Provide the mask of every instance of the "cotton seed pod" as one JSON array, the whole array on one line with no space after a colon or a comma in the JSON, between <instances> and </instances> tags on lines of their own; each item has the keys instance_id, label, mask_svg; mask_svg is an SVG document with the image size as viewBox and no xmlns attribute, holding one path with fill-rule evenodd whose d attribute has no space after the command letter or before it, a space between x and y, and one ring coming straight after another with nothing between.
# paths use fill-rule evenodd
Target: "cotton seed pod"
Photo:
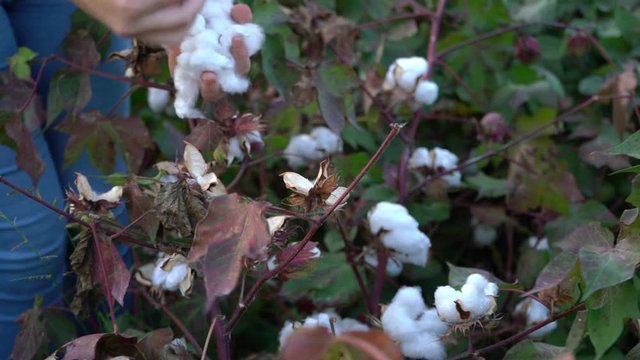
<instances>
[{"instance_id":1,"label":"cotton seed pod","mask_svg":"<svg viewBox=\"0 0 640 360\"><path fill-rule=\"evenodd\" d=\"M528 64L532 62L539 56L540 52L540 47L539 43L537 39L529 35L523 35L516 39L514 47L515 51L515 57L523 63Z\"/></svg>"}]
</instances>

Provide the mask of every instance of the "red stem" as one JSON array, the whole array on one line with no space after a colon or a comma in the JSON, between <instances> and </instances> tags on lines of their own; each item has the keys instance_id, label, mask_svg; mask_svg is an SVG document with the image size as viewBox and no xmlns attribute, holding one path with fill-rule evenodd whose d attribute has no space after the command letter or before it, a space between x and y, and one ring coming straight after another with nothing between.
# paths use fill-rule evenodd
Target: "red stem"
<instances>
[{"instance_id":1,"label":"red stem","mask_svg":"<svg viewBox=\"0 0 640 360\"><path fill-rule=\"evenodd\" d=\"M401 129L401 125L394 125L384 141L369 161L352 182L346 190L335 203L319 220L309 231L299 244L296 251L281 263L273 271L265 271L249 291L243 300L233 313L226 327L227 333L231 331L253 301L259 291L268 280L280 274L301 251L326 221L344 201L379 158Z\"/></svg>"},{"instance_id":2,"label":"red stem","mask_svg":"<svg viewBox=\"0 0 640 360\"><path fill-rule=\"evenodd\" d=\"M224 316L223 316L217 301L214 301L211 309L211 313L212 319L215 319L214 332L215 336L218 359L221 360L231 360L229 344L230 346L230 340L229 336L225 331Z\"/></svg>"},{"instance_id":3,"label":"red stem","mask_svg":"<svg viewBox=\"0 0 640 360\"><path fill-rule=\"evenodd\" d=\"M380 247L377 254L378 258L378 265L376 269L374 285L371 298L369 299L370 305L375 311L374 314L375 316L379 316L381 310L379 305L386 276L386 272L387 264L389 260L389 255L386 249L382 247Z\"/></svg>"}]
</instances>

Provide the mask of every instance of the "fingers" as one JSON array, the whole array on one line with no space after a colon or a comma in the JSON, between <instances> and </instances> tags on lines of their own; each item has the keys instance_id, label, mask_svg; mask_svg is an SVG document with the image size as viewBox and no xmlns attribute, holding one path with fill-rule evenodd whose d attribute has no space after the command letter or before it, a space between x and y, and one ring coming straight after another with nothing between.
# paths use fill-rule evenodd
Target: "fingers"
<instances>
[{"instance_id":1,"label":"fingers","mask_svg":"<svg viewBox=\"0 0 640 360\"><path fill-rule=\"evenodd\" d=\"M202 96L205 101L212 102L216 102L224 97L224 94L221 89L216 74L212 72L207 71L202 73L200 81L200 91Z\"/></svg>"},{"instance_id":2,"label":"fingers","mask_svg":"<svg viewBox=\"0 0 640 360\"><path fill-rule=\"evenodd\" d=\"M242 36L237 35L233 37L231 46L230 51L235 60L235 68L236 72L242 75L248 74L251 66L250 58L248 52L248 50Z\"/></svg>"},{"instance_id":3,"label":"fingers","mask_svg":"<svg viewBox=\"0 0 640 360\"><path fill-rule=\"evenodd\" d=\"M173 72L177 62L177 58L180 54L180 45L173 45L175 46L170 46L165 48L166 54L167 52L168 61L168 65L170 73L173 74Z\"/></svg>"},{"instance_id":4,"label":"fingers","mask_svg":"<svg viewBox=\"0 0 640 360\"><path fill-rule=\"evenodd\" d=\"M231 10L231 17L236 23L243 24L252 22L252 13L251 9L248 5L244 4L239 4L234 6Z\"/></svg>"}]
</instances>

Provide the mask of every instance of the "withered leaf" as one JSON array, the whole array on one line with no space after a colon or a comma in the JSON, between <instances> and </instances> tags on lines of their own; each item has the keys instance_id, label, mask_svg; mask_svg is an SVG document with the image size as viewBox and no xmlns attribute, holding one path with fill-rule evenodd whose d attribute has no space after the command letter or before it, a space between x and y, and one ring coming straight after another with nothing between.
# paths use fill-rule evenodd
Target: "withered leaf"
<instances>
[{"instance_id":1,"label":"withered leaf","mask_svg":"<svg viewBox=\"0 0 640 360\"><path fill-rule=\"evenodd\" d=\"M154 208L154 200L151 195L144 193L141 189L135 177L133 177L128 179L124 189L125 195L128 200L127 206L130 219L136 219ZM151 241L155 242L160 223L160 221L155 214L147 214L138 224L145 232Z\"/></svg>"},{"instance_id":2,"label":"withered leaf","mask_svg":"<svg viewBox=\"0 0 640 360\"><path fill-rule=\"evenodd\" d=\"M97 49L95 41L89 32L83 29L77 29L68 33L68 34L63 41L61 48L66 58L73 63L82 67L93 69L100 63L100 55Z\"/></svg>"},{"instance_id":3,"label":"withered leaf","mask_svg":"<svg viewBox=\"0 0 640 360\"><path fill-rule=\"evenodd\" d=\"M136 347L137 341L137 337L127 337L122 335L112 334L106 334L92 334L78 338L66 344L59 350L55 353L64 353L63 360L105 360L120 356L125 356L137 360L141 360L145 359L143 354Z\"/></svg>"},{"instance_id":4,"label":"withered leaf","mask_svg":"<svg viewBox=\"0 0 640 360\"><path fill-rule=\"evenodd\" d=\"M86 229L84 229L74 237L72 241L74 245L74 249L70 257L70 265L71 269L76 275L76 291L73 299L70 305L70 308L76 316L81 315L86 315L84 304L94 286L92 278L92 270L93 258L91 240L91 233Z\"/></svg>"},{"instance_id":5,"label":"withered leaf","mask_svg":"<svg viewBox=\"0 0 640 360\"><path fill-rule=\"evenodd\" d=\"M143 339L139 342L137 346L139 350L143 353L146 359L159 359L163 348L173 340L173 331L169 328L164 328L155 330L146 334Z\"/></svg>"},{"instance_id":6,"label":"withered leaf","mask_svg":"<svg viewBox=\"0 0 640 360\"><path fill-rule=\"evenodd\" d=\"M603 87L598 94L599 96L622 95L632 94L635 90L637 86L637 74L632 70L627 70L622 73L609 80ZM614 126L620 136L622 136L628 126L631 115L629 107L630 97L623 97L612 100L613 104L613 120Z\"/></svg>"},{"instance_id":7,"label":"withered leaf","mask_svg":"<svg viewBox=\"0 0 640 360\"><path fill-rule=\"evenodd\" d=\"M190 235L198 222L204 217L206 210L202 194L191 190L182 182L162 184L161 188L156 198L154 205L159 213L159 219L164 228L174 231L181 236L186 236Z\"/></svg>"},{"instance_id":8,"label":"withered leaf","mask_svg":"<svg viewBox=\"0 0 640 360\"><path fill-rule=\"evenodd\" d=\"M45 169L45 164L38 152L32 137L32 134L21 120L19 116L14 116L8 120L4 127L6 134L10 139L14 141L17 147L16 152L16 158L18 167L28 174L31 177L34 187L36 186Z\"/></svg>"},{"instance_id":9,"label":"withered leaf","mask_svg":"<svg viewBox=\"0 0 640 360\"><path fill-rule=\"evenodd\" d=\"M213 121L208 120L204 121L200 121L190 135L185 138L185 141L191 144L201 151L201 152L208 151L215 149L219 142L222 136L219 126Z\"/></svg>"},{"instance_id":10,"label":"withered leaf","mask_svg":"<svg viewBox=\"0 0 640 360\"><path fill-rule=\"evenodd\" d=\"M93 267L94 282L100 283L106 296L111 296L122 305L124 305L124 300L130 280L131 275L118 250L112 241L105 237L99 235L98 239L96 239L98 246L95 250L93 258L96 263ZM107 276L105 280L102 272L103 267ZM96 253L101 251L101 257ZM102 264L99 264L100 260L102 260Z\"/></svg>"},{"instance_id":11,"label":"withered leaf","mask_svg":"<svg viewBox=\"0 0 640 360\"><path fill-rule=\"evenodd\" d=\"M40 317L41 313L40 302L42 298L37 298L33 308L25 312L19 317L17 321L20 325L20 330L16 338L11 356L10 358L14 360L32 360L37 354L42 345L48 342L47 335L45 331L44 325Z\"/></svg>"},{"instance_id":12,"label":"withered leaf","mask_svg":"<svg viewBox=\"0 0 640 360\"><path fill-rule=\"evenodd\" d=\"M210 305L216 298L229 294L236 287L243 265L243 258L259 259L267 256L266 248L271 239L268 228L267 222L262 213L266 204L246 200L235 194L217 197L211 201L206 216L197 225L194 242L188 257L190 263L199 262L203 270L208 303Z\"/></svg>"}]
</instances>

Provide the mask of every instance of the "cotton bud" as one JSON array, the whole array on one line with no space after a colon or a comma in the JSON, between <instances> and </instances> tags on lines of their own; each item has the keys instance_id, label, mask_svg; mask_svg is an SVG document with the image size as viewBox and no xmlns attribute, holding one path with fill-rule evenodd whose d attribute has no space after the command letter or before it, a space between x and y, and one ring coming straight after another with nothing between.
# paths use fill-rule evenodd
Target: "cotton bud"
<instances>
[{"instance_id":1,"label":"cotton bud","mask_svg":"<svg viewBox=\"0 0 640 360\"><path fill-rule=\"evenodd\" d=\"M505 123L503 116L498 113L492 112L486 114L482 119L480 125L480 138L494 142L501 143L504 139L508 132L508 129Z\"/></svg>"},{"instance_id":2,"label":"cotton bud","mask_svg":"<svg viewBox=\"0 0 640 360\"><path fill-rule=\"evenodd\" d=\"M434 295L435 299L435 304L439 317L444 321L451 324L472 324L490 315L495 311L498 288L496 284L489 281L481 275L477 274L472 274L467 279L461 290L456 290L450 286L442 286L438 287Z\"/></svg>"},{"instance_id":3,"label":"cotton bud","mask_svg":"<svg viewBox=\"0 0 640 360\"><path fill-rule=\"evenodd\" d=\"M590 49L591 45L591 40L588 34L583 31L578 31L570 37L568 44L568 48L572 55L576 56L580 56L585 54Z\"/></svg>"},{"instance_id":4,"label":"cotton bud","mask_svg":"<svg viewBox=\"0 0 640 360\"><path fill-rule=\"evenodd\" d=\"M426 80L421 80L418 84L414 93L414 99L418 102L427 105L432 105L436 101L438 97L438 93L439 89L437 84L434 82Z\"/></svg>"},{"instance_id":5,"label":"cotton bud","mask_svg":"<svg viewBox=\"0 0 640 360\"><path fill-rule=\"evenodd\" d=\"M550 318L550 312L548 308L541 303L531 298L527 298L519 303L514 310L514 314L522 316L526 318L526 323L528 327L531 327ZM552 322L537 330L530 334L529 337L534 338L540 338L555 330L557 326L557 322Z\"/></svg>"},{"instance_id":6,"label":"cotton bud","mask_svg":"<svg viewBox=\"0 0 640 360\"><path fill-rule=\"evenodd\" d=\"M316 127L311 131L310 135L316 142L316 150L317 150L323 153L325 157L337 153L342 152L343 148L342 138L338 135L326 127Z\"/></svg>"},{"instance_id":7,"label":"cotton bud","mask_svg":"<svg viewBox=\"0 0 640 360\"><path fill-rule=\"evenodd\" d=\"M533 236L528 239L528 243L530 247L536 250L541 251L548 251L549 249L548 237L541 238L537 237Z\"/></svg>"},{"instance_id":8,"label":"cotton bud","mask_svg":"<svg viewBox=\"0 0 640 360\"><path fill-rule=\"evenodd\" d=\"M523 63L527 64L532 62L539 56L540 52L540 47L539 43L537 39L531 36L527 35L523 35L516 39L515 44L515 57Z\"/></svg>"},{"instance_id":9,"label":"cotton bud","mask_svg":"<svg viewBox=\"0 0 640 360\"><path fill-rule=\"evenodd\" d=\"M147 93L148 97L147 99L149 108L155 113L160 113L164 111L169 103L171 95L169 91L163 89L153 88L149 88Z\"/></svg>"},{"instance_id":10,"label":"cotton bud","mask_svg":"<svg viewBox=\"0 0 640 360\"><path fill-rule=\"evenodd\" d=\"M384 331L395 341L399 343L403 355L410 358L429 359L445 359L446 351L440 339L448 330L448 325L439 319L435 309L428 309L424 302L420 289L416 287L402 287L396 294L382 315L381 320Z\"/></svg>"},{"instance_id":11,"label":"cotton bud","mask_svg":"<svg viewBox=\"0 0 640 360\"><path fill-rule=\"evenodd\" d=\"M319 150L317 141L309 135L305 134L301 134L292 137L287 147L284 151L284 157L287 159L289 166L294 168L303 166L309 164L309 163L318 161L324 158L324 154Z\"/></svg>"},{"instance_id":12,"label":"cotton bud","mask_svg":"<svg viewBox=\"0 0 640 360\"><path fill-rule=\"evenodd\" d=\"M326 329L328 334L338 336L348 332L368 332L370 327L354 319L346 318L343 319L332 311L329 311L324 313L318 313L308 317L302 322L293 322L287 321L281 330L279 336L280 347L282 347L291 334L298 328L310 328L321 327Z\"/></svg>"}]
</instances>

